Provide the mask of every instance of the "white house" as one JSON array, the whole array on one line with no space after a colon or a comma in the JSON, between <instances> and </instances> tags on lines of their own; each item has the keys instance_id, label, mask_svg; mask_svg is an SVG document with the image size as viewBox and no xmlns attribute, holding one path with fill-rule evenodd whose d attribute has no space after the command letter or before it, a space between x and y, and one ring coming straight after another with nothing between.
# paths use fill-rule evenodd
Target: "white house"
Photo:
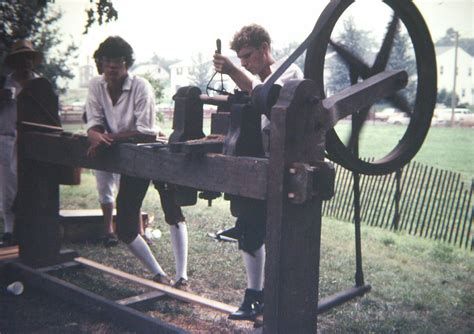
<instances>
[{"instance_id":1,"label":"white house","mask_svg":"<svg viewBox=\"0 0 474 334\"><path fill-rule=\"evenodd\" d=\"M167 80L171 77L169 73L165 68L158 64L152 63L144 63L140 64L136 64L131 67L130 72L136 75L142 76L147 74L151 75L152 78L157 79L162 81Z\"/></svg>"},{"instance_id":2,"label":"white house","mask_svg":"<svg viewBox=\"0 0 474 334\"><path fill-rule=\"evenodd\" d=\"M196 65L192 60L188 59L189 60L183 60L176 63L170 66L170 82L171 90L176 92L180 87L188 86L192 84L192 76L194 73Z\"/></svg>"},{"instance_id":3,"label":"white house","mask_svg":"<svg viewBox=\"0 0 474 334\"><path fill-rule=\"evenodd\" d=\"M460 100L459 102L474 105L474 78L473 74L474 64L474 58L461 48L458 46L457 59L456 92ZM448 47L436 47L436 54L438 81L438 92L444 88L447 92L451 92L453 90L454 76L455 52L455 46L450 46Z\"/></svg>"}]
</instances>

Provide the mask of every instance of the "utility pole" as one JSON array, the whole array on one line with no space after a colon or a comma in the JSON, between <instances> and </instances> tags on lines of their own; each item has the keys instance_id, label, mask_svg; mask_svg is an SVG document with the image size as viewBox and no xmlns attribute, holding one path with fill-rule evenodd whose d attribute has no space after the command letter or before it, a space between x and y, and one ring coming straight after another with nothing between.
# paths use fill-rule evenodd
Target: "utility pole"
<instances>
[{"instance_id":1,"label":"utility pole","mask_svg":"<svg viewBox=\"0 0 474 334\"><path fill-rule=\"evenodd\" d=\"M455 122L455 117L456 97L456 90L457 72L457 68L458 48L458 44L459 34L456 30L455 35L455 43L454 64L454 69L453 84L451 100L451 107L452 111L451 116L451 127L453 127Z\"/></svg>"}]
</instances>

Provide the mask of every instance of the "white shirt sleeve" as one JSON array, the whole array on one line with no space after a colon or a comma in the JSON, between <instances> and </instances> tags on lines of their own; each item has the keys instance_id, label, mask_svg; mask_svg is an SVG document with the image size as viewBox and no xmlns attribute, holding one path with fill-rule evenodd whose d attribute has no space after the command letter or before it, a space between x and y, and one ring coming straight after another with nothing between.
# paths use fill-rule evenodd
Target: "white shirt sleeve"
<instances>
[{"instance_id":1,"label":"white shirt sleeve","mask_svg":"<svg viewBox=\"0 0 474 334\"><path fill-rule=\"evenodd\" d=\"M155 123L156 123L156 116L155 101L153 89L150 83L144 79L140 78L141 79L136 78L138 87L136 93L134 107L134 113L136 120L136 127L138 131L144 134L151 135L156 135L159 130Z\"/></svg>"},{"instance_id":2,"label":"white shirt sleeve","mask_svg":"<svg viewBox=\"0 0 474 334\"><path fill-rule=\"evenodd\" d=\"M89 85L88 94L86 101L85 107L87 118L87 130L95 126L101 126L105 129L107 128L105 118L104 110L100 102L101 96L100 87L100 83L98 79L95 78L91 80Z\"/></svg>"}]
</instances>

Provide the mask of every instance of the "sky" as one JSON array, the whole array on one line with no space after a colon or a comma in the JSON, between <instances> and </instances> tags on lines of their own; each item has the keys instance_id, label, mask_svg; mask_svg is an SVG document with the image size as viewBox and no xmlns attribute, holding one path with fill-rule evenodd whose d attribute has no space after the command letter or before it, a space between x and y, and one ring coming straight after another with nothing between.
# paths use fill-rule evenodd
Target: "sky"
<instances>
[{"instance_id":1,"label":"sky","mask_svg":"<svg viewBox=\"0 0 474 334\"><path fill-rule=\"evenodd\" d=\"M200 53L211 58L215 48L215 40L219 37L222 41L223 53L230 55L234 52L228 49L232 35L244 25L251 23L261 24L270 32L274 48L281 48L292 42L301 43L311 32L319 16L329 2L325 0L293 0L289 1L273 0L241 0L233 2L201 0L162 1L142 0L112 0L119 16L117 21L100 26L96 25L86 35L82 34L86 20L85 10L91 5L89 0L56 0L53 7L63 12L63 17L60 22L61 31L65 42L74 41L79 47L78 64L85 64L98 46L109 35L120 35L132 45L138 61L146 61L156 54L168 59L189 59ZM452 27L460 33L461 37L474 38L474 0L415 0L414 2L424 17L434 41L443 36L448 28ZM357 25L376 34L381 34L386 26L390 12L388 7L379 0L358 0L349 7L350 13L357 21Z\"/></svg>"}]
</instances>

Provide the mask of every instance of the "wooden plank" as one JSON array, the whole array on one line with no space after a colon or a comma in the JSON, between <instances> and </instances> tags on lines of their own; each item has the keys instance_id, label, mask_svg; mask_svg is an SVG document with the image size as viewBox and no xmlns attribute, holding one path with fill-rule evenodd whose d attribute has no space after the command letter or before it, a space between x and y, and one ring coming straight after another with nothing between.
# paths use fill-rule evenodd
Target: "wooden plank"
<instances>
[{"instance_id":1,"label":"wooden plank","mask_svg":"<svg viewBox=\"0 0 474 334\"><path fill-rule=\"evenodd\" d=\"M107 318L109 321L122 324L134 332L143 333L186 333L186 332L170 324L164 322L156 318L150 317L134 309L116 303L96 294L64 281L44 273L40 273L32 268L21 263L8 263L4 271L10 278L19 280L25 283L28 287L41 289L52 295L72 303L82 306L85 311L89 313Z\"/></svg>"},{"instance_id":2,"label":"wooden plank","mask_svg":"<svg viewBox=\"0 0 474 334\"><path fill-rule=\"evenodd\" d=\"M4 247L0 248L0 256L12 254L18 254L19 248L18 246L7 246L9 247Z\"/></svg>"},{"instance_id":3,"label":"wooden plank","mask_svg":"<svg viewBox=\"0 0 474 334\"><path fill-rule=\"evenodd\" d=\"M7 254L5 255L1 255L0 257L0 261L4 261L9 260L16 259L18 258L18 254Z\"/></svg>"},{"instance_id":4,"label":"wooden plank","mask_svg":"<svg viewBox=\"0 0 474 334\"><path fill-rule=\"evenodd\" d=\"M127 273L101 264L85 258L78 257L74 260L85 265L102 271L122 278L157 290L161 291L174 298L184 301L197 304L211 308L215 310L230 314L236 311L238 307L229 305L203 297L162 284Z\"/></svg>"},{"instance_id":5,"label":"wooden plank","mask_svg":"<svg viewBox=\"0 0 474 334\"><path fill-rule=\"evenodd\" d=\"M85 136L75 135L61 135L33 132L24 132L23 136L25 140L21 148L27 158L41 161L102 170L136 176L153 180L164 180L171 183L196 189L214 191L258 199L266 199L266 191L268 160L262 158L225 156L221 154L207 154L194 159L184 153L173 153L166 149L154 149L150 147L131 144L118 144L97 158L91 159L85 155L89 144Z\"/></svg>"},{"instance_id":6,"label":"wooden plank","mask_svg":"<svg viewBox=\"0 0 474 334\"><path fill-rule=\"evenodd\" d=\"M116 300L116 303L123 305L128 305L128 306L148 301L150 301L162 298L162 297L167 296L164 292L158 291L150 291L145 293L138 295L118 300Z\"/></svg>"},{"instance_id":7,"label":"wooden plank","mask_svg":"<svg viewBox=\"0 0 474 334\"><path fill-rule=\"evenodd\" d=\"M77 217L81 217L98 216L102 217L103 213L100 209L79 209L69 210L61 209L59 213L61 217L66 218ZM115 211L114 209L114 213L115 215Z\"/></svg>"}]
</instances>

